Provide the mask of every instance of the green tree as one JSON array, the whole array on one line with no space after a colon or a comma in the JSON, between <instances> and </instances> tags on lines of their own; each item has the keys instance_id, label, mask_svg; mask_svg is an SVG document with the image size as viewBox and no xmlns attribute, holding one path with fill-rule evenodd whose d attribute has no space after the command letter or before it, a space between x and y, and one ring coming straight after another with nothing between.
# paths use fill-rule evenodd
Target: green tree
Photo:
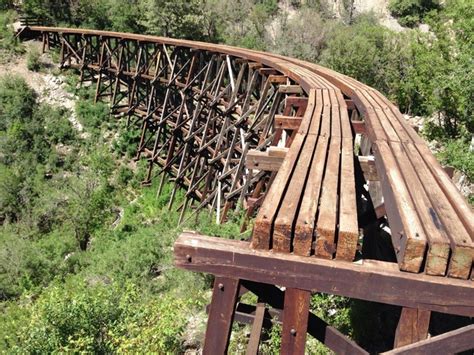
<instances>
[{"instance_id":1,"label":"green tree","mask_svg":"<svg viewBox=\"0 0 474 355\"><path fill-rule=\"evenodd\" d=\"M108 180L114 166L110 156L100 150L95 152L89 152L89 154L82 162L85 168L80 170L77 175L69 180L67 189L68 201L67 218L73 227L76 239L81 250L86 250L93 235L104 223L110 215L113 197L112 193L113 189Z\"/></svg>"},{"instance_id":2,"label":"green tree","mask_svg":"<svg viewBox=\"0 0 474 355\"><path fill-rule=\"evenodd\" d=\"M147 32L151 34L169 37L189 39L197 40L205 38L205 26L203 8L200 0L182 0L178 1L160 0L144 0L140 3L142 18L139 23L145 27Z\"/></svg>"},{"instance_id":3,"label":"green tree","mask_svg":"<svg viewBox=\"0 0 474 355\"><path fill-rule=\"evenodd\" d=\"M12 9L14 6L14 1L12 0L0 0L0 10L5 10Z\"/></svg>"},{"instance_id":4,"label":"green tree","mask_svg":"<svg viewBox=\"0 0 474 355\"><path fill-rule=\"evenodd\" d=\"M322 52L325 47L329 35L332 31L334 26L334 22L325 20L320 16L320 12L308 7L304 7L299 10L298 16L294 16L288 19L288 14L284 14L278 18L280 25L275 29L275 33L269 47L271 50L287 56L314 62L318 62ZM311 31L306 30L311 27Z\"/></svg>"},{"instance_id":5,"label":"green tree","mask_svg":"<svg viewBox=\"0 0 474 355\"><path fill-rule=\"evenodd\" d=\"M440 5L438 0L391 0L389 5L389 9L394 16L397 17L400 24L404 26L413 27L417 25L422 22L427 13L433 10L439 9Z\"/></svg>"},{"instance_id":6,"label":"green tree","mask_svg":"<svg viewBox=\"0 0 474 355\"><path fill-rule=\"evenodd\" d=\"M12 169L0 163L0 225L8 221L14 221L18 219L21 211L21 205L20 194L22 187L22 180Z\"/></svg>"}]
</instances>

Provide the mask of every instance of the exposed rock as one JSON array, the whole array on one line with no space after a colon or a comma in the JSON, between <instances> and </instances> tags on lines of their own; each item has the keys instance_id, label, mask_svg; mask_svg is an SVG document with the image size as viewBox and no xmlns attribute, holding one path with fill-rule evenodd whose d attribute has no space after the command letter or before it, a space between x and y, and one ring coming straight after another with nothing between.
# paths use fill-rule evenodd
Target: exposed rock
<instances>
[{"instance_id":1,"label":"exposed rock","mask_svg":"<svg viewBox=\"0 0 474 355\"><path fill-rule=\"evenodd\" d=\"M464 196L468 197L474 194L474 183L470 182L466 175L459 171L455 170L454 174L452 179L456 186Z\"/></svg>"},{"instance_id":2,"label":"exposed rock","mask_svg":"<svg viewBox=\"0 0 474 355\"><path fill-rule=\"evenodd\" d=\"M419 31L425 33L429 33L430 31L430 26L427 24L420 24L418 27Z\"/></svg>"},{"instance_id":3,"label":"exposed rock","mask_svg":"<svg viewBox=\"0 0 474 355\"><path fill-rule=\"evenodd\" d=\"M200 312L194 315L191 315L188 321L186 329L183 335L183 346L185 350L185 354L202 354L201 344L203 344L204 340L207 318L207 314L204 312Z\"/></svg>"},{"instance_id":4,"label":"exposed rock","mask_svg":"<svg viewBox=\"0 0 474 355\"><path fill-rule=\"evenodd\" d=\"M91 286L104 285L108 285L112 283L112 281L109 277L102 275L95 275L89 277L85 280L87 284L87 285Z\"/></svg>"},{"instance_id":5,"label":"exposed rock","mask_svg":"<svg viewBox=\"0 0 474 355\"><path fill-rule=\"evenodd\" d=\"M0 75L5 75L7 74L20 76L37 92L39 101L55 106L61 107L69 111L68 119L76 130L80 133L80 137L85 139L89 137L89 133L83 132L83 127L76 117L74 109L77 98L66 90L67 85L64 76L60 75L55 75L49 71L46 73L29 71L26 64L26 56L18 57L4 65L0 65ZM40 58L41 62L47 68L55 67L51 59L48 54L42 54ZM41 43L33 42L29 42L27 45L30 49L41 50Z\"/></svg>"}]
</instances>

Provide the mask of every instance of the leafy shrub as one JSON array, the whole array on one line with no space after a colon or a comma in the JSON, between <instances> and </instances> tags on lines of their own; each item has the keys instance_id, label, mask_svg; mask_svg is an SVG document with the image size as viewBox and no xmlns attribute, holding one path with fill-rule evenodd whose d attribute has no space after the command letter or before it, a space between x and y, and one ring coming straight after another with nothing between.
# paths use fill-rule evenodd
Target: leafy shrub
<instances>
[{"instance_id":1,"label":"leafy shrub","mask_svg":"<svg viewBox=\"0 0 474 355\"><path fill-rule=\"evenodd\" d=\"M15 11L8 11L6 12L0 12L0 63L8 62L13 55L23 53L24 50L22 45L18 41L15 36L12 25L16 17ZM2 5L0 1L0 11Z\"/></svg>"},{"instance_id":2,"label":"leafy shrub","mask_svg":"<svg viewBox=\"0 0 474 355\"><path fill-rule=\"evenodd\" d=\"M23 123L31 117L36 105L36 100L34 91L30 88L24 79L18 76L5 75L5 76L0 77L0 130L7 130L12 123L17 120Z\"/></svg>"},{"instance_id":3,"label":"leafy shrub","mask_svg":"<svg viewBox=\"0 0 474 355\"><path fill-rule=\"evenodd\" d=\"M0 10L5 10L13 8L14 4L14 1L12 0L0 0Z\"/></svg>"},{"instance_id":4,"label":"leafy shrub","mask_svg":"<svg viewBox=\"0 0 474 355\"><path fill-rule=\"evenodd\" d=\"M134 175L133 171L129 168L126 166L121 166L119 169L118 173L117 178L118 183L124 186L125 186L133 179Z\"/></svg>"},{"instance_id":5,"label":"leafy shrub","mask_svg":"<svg viewBox=\"0 0 474 355\"><path fill-rule=\"evenodd\" d=\"M135 156L137 152L137 147L140 140L140 130L133 127L127 127L121 126L120 133L113 143L114 150L121 155L125 155L127 158L131 158Z\"/></svg>"},{"instance_id":6,"label":"leafy shrub","mask_svg":"<svg viewBox=\"0 0 474 355\"><path fill-rule=\"evenodd\" d=\"M89 100L81 100L76 103L76 113L79 120L83 125L84 127L88 128L96 133L103 123L107 122L109 118L109 107L105 103L99 102L95 104Z\"/></svg>"},{"instance_id":7,"label":"leafy shrub","mask_svg":"<svg viewBox=\"0 0 474 355\"><path fill-rule=\"evenodd\" d=\"M63 275L68 269L67 260L64 259L66 255L76 250L71 233L66 230L59 230L43 237L36 241L24 236L10 228L2 227L2 238L0 241L0 299L8 299L19 296L26 291L33 292L45 286L57 276Z\"/></svg>"},{"instance_id":8,"label":"leafy shrub","mask_svg":"<svg viewBox=\"0 0 474 355\"><path fill-rule=\"evenodd\" d=\"M467 176L470 181L474 181L474 155L472 151L470 151L470 141L466 142L463 138L458 140L452 140L447 142L442 150L438 156L442 162L451 166L462 172Z\"/></svg>"},{"instance_id":9,"label":"leafy shrub","mask_svg":"<svg viewBox=\"0 0 474 355\"><path fill-rule=\"evenodd\" d=\"M274 43L271 42L270 49L287 56L294 57L309 61L316 62L318 61L325 46L328 38L334 27L333 23L322 18L319 11L306 7L300 10L297 17L288 18L286 14L280 17L280 24L277 28ZM313 31L306 31L309 27Z\"/></svg>"},{"instance_id":10,"label":"leafy shrub","mask_svg":"<svg viewBox=\"0 0 474 355\"><path fill-rule=\"evenodd\" d=\"M53 284L42 294L33 307L31 321L27 324L21 345L21 350L34 353L50 353L55 351L76 352L86 352L103 353L110 352L113 348L108 334L116 322L123 316L125 311L135 299L132 294L122 291L119 285L101 285L89 286L85 282L71 279L64 284Z\"/></svg>"},{"instance_id":11,"label":"leafy shrub","mask_svg":"<svg viewBox=\"0 0 474 355\"><path fill-rule=\"evenodd\" d=\"M41 62L40 58L41 54L37 49L32 49L28 52L27 57L27 66L28 70L35 71L39 71L41 67Z\"/></svg>"},{"instance_id":12,"label":"leafy shrub","mask_svg":"<svg viewBox=\"0 0 474 355\"><path fill-rule=\"evenodd\" d=\"M377 24L375 18L368 16L360 16L352 26L340 25L336 26L332 32L328 35L328 41L326 45L326 49L323 51L321 60L323 64L339 72L346 74L380 90L387 94L393 89L393 83L400 78L399 63L403 57L400 54L404 52L398 47L402 44L396 39L396 34ZM346 59L351 57L351 61Z\"/></svg>"},{"instance_id":13,"label":"leafy shrub","mask_svg":"<svg viewBox=\"0 0 474 355\"><path fill-rule=\"evenodd\" d=\"M3 339L3 346L7 352L34 353L69 352L73 353L86 352L99 353L126 352L179 353L182 349L182 337L188 321L190 311L203 305L203 298L199 296L193 300L189 298L179 298L169 295L156 299L143 298L143 295L137 287L131 283L112 283L101 277L89 278L88 282L73 276L64 282L55 282L44 291L33 305L29 305L26 309L8 306L9 317L2 317L6 324L15 325L9 328L9 336ZM11 320L19 318L21 326L16 325Z\"/></svg>"},{"instance_id":14,"label":"leafy shrub","mask_svg":"<svg viewBox=\"0 0 474 355\"><path fill-rule=\"evenodd\" d=\"M424 17L428 12L440 8L439 1L435 0L391 0L389 4L389 9L394 16L397 17L400 24L404 26L413 27L417 25L422 21Z\"/></svg>"},{"instance_id":15,"label":"leafy shrub","mask_svg":"<svg viewBox=\"0 0 474 355\"><path fill-rule=\"evenodd\" d=\"M59 144L57 143L68 144L73 143L75 139L77 139L76 131L67 117L70 113L66 110L62 108L57 108L46 104L42 104L39 109L37 114L43 116L46 124L46 131L45 133L52 144Z\"/></svg>"},{"instance_id":16,"label":"leafy shrub","mask_svg":"<svg viewBox=\"0 0 474 355\"><path fill-rule=\"evenodd\" d=\"M139 352L150 353L181 353L183 350L182 345L183 341L182 337L189 319L189 310L194 308L203 306L202 299L194 299L196 300L176 298L171 295L167 295L158 300L154 301L142 306L141 313L137 312L127 317L121 325L121 336L116 339L118 351L135 353Z\"/></svg>"},{"instance_id":17,"label":"leafy shrub","mask_svg":"<svg viewBox=\"0 0 474 355\"><path fill-rule=\"evenodd\" d=\"M20 214L22 208L19 196L22 188L22 180L16 171L0 163L0 221L4 222L7 221L13 221L17 219Z\"/></svg>"}]
</instances>

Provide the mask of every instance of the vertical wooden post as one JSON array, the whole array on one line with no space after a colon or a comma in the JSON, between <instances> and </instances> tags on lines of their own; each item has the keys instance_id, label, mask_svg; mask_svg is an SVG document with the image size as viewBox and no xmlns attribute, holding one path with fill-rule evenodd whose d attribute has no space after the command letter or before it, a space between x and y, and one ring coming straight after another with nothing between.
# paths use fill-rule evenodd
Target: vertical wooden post
<instances>
[{"instance_id":1,"label":"vertical wooden post","mask_svg":"<svg viewBox=\"0 0 474 355\"><path fill-rule=\"evenodd\" d=\"M308 323L309 306L311 293L310 292L297 289L287 288L285 292L284 301L283 326L282 332L281 353L282 355L291 354L297 355L299 354L303 355L305 351L306 336Z\"/></svg>"},{"instance_id":2,"label":"vertical wooden post","mask_svg":"<svg viewBox=\"0 0 474 355\"><path fill-rule=\"evenodd\" d=\"M227 351L235 310L239 286L239 280L230 278L216 277L214 284L212 300L210 306L203 352L204 355L218 355L225 354Z\"/></svg>"},{"instance_id":3,"label":"vertical wooden post","mask_svg":"<svg viewBox=\"0 0 474 355\"><path fill-rule=\"evenodd\" d=\"M431 312L426 310L404 307L401 313L395 336L394 348L396 348L414 343L427 338Z\"/></svg>"},{"instance_id":4,"label":"vertical wooden post","mask_svg":"<svg viewBox=\"0 0 474 355\"><path fill-rule=\"evenodd\" d=\"M265 312L265 304L260 302L257 305L254 319L253 323L250 337L247 348L246 355L257 355L258 351L264 318Z\"/></svg>"}]
</instances>

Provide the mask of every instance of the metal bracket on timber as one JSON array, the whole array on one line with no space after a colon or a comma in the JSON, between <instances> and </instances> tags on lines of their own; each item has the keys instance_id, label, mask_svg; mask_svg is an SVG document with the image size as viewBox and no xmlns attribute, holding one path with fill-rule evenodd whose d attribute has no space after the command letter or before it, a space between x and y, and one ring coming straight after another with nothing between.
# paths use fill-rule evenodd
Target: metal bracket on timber
<instances>
[{"instance_id":1,"label":"metal bracket on timber","mask_svg":"<svg viewBox=\"0 0 474 355\"><path fill-rule=\"evenodd\" d=\"M431 311L474 317L474 284L466 280L444 279L432 276L400 272L394 263L365 260L361 263L345 263L274 252L252 250L247 242L237 241L203 236L193 233L183 233L175 243L175 266L188 270L216 274L216 283L219 287L217 280L239 280L240 291L233 287L225 304L234 305L231 312L229 307L213 308L214 296L211 305L209 320L226 314L226 322L231 322L234 318L238 321L251 322L258 321L259 326L269 322L280 322L282 326L282 354L304 354L304 345L307 332L337 353L344 354L367 354L362 348L309 312L309 297L312 292L321 292L401 306L403 310L397 330L395 348L423 341L427 336ZM269 306L266 317L257 319L256 307L240 306L238 299L243 293L249 291L257 295L258 301ZM227 343L229 337L220 337L220 343L213 349L222 349ZM474 348L474 339L466 340L465 332L461 332L459 336L469 345ZM221 327L220 333L208 333L206 337L214 338L213 334L222 334L231 326L225 322L227 328ZM467 346L464 342L460 348Z\"/></svg>"}]
</instances>

